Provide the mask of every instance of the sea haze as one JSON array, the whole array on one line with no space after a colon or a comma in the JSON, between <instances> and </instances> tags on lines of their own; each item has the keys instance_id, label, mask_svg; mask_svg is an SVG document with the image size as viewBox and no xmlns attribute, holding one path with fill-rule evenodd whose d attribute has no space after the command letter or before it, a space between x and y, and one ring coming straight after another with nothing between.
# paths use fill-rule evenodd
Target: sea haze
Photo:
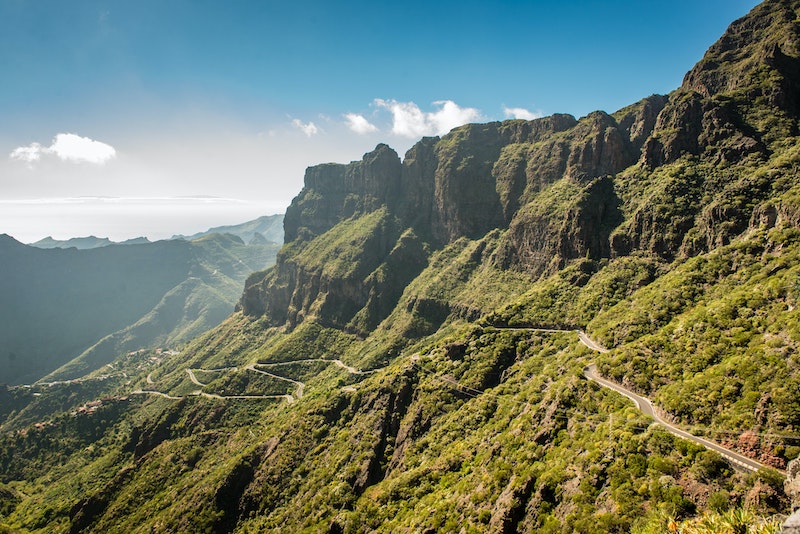
<instances>
[{"instance_id":1,"label":"sea haze","mask_svg":"<svg viewBox=\"0 0 800 534\"><path fill-rule=\"evenodd\" d=\"M253 202L234 199L210 197L138 198L96 197L77 197L73 198L49 198L25 200L0 200L0 229L21 242L31 243L48 236L58 239L64 239L92 235L118 241L144 236L152 240L165 239L177 234L190 235L214 226L237 224L265 215L281 213L286 209L282 202Z\"/></svg>"}]
</instances>

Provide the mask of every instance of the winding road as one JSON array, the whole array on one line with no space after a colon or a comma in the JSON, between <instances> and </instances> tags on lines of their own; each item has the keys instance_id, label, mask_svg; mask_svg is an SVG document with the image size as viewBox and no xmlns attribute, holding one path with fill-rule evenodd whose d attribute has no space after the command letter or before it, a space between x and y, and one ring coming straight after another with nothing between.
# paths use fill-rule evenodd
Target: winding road
<instances>
[{"instance_id":1,"label":"winding road","mask_svg":"<svg viewBox=\"0 0 800 534\"><path fill-rule=\"evenodd\" d=\"M588 364L583 371L585 377L601 386L616 392L632 400L641 412L654 419L655 423L664 427L667 431L680 438L689 440L718 453L732 464L734 468L753 472L769 467L763 464L724 447L710 440L691 434L667 421L658 415L656 408L649 399L637 394L621 385L606 379L599 375L595 364ZM265 375L278 380L289 382L297 386L294 394L272 395L219 395L198 390L192 392L187 396L200 396L216 399L285 399L290 405L304 396L305 383L269 372L259 368L268 368L307 362L319 362L332 363L351 374L364 375L373 373L378 370L363 371L348 365L338 359L329 359L318 358L284 362L264 363L255 363L245 366L245 370ZM583 345L596 352L605 353L610 352L580 329L539 328L530 327L494 327L499 329L538 332L575 333ZM196 377L195 372L237 371L237 366L218 369L185 369L192 383L200 387L207 386ZM135 394L148 394L160 396L169 399L178 400L186 397L174 396L155 390L139 390L131 392ZM347 385L343 390L353 392L355 388ZM147 384L153 384L151 375L147 374ZM419 360L419 354L415 354L410 357L414 361Z\"/></svg>"},{"instance_id":2,"label":"winding road","mask_svg":"<svg viewBox=\"0 0 800 534\"><path fill-rule=\"evenodd\" d=\"M303 397L306 384L300 381L292 379L262 370L257 367L271 367L308 362L319 362L332 363L352 374L365 375L377 372L376 370L363 371L348 365L337 359L308 359L284 362L266 363L257 363L246 365L245 370L265 375L278 380L289 382L297 386L294 394L260 395L222 395L196 390L184 396L177 396L151 389L138 389L130 393L136 395L153 395L172 400L179 400L189 397L203 396L207 398L224 400L229 399L245 399L249 400L262 399L282 399L291 404ZM197 378L195 372L233 372L238 371L239 367L225 367L216 369L186 368L185 370L191 382L201 388L208 385ZM151 385L155 383L152 377L152 373L149 373L146 378L147 385ZM345 386L341 390L351 392L357 391L353 386Z\"/></svg>"},{"instance_id":3,"label":"winding road","mask_svg":"<svg viewBox=\"0 0 800 534\"><path fill-rule=\"evenodd\" d=\"M290 403L297 399L302 398L304 392L305 384L302 382L284 377L258 369L255 367L262 364L251 364L247 366L244 369L265 375L269 376L269 377L288 382L295 384L298 387L295 391L294 398L291 394L286 396L293 398Z\"/></svg>"},{"instance_id":4,"label":"winding road","mask_svg":"<svg viewBox=\"0 0 800 534\"><path fill-rule=\"evenodd\" d=\"M317 362L332 363L352 374L363 375L369 374L377 372L377 369L364 371L348 365L343 362L342 360L338 359L313 358L311 359L296 360L292 361L268 363L263 363L253 364L262 367L266 367L281 366L309 362Z\"/></svg>"},{"instance_id":5,"label":"winding road","mask_svg":"<svg viewBox=\"0 0 800 534\"><path fill-rule=\"evenodd\" d=\"M718 453L731 463L734 468L754 472L765 468L774 469L761 463L722 446L710 440L691 434L667 421L658 415L656 408L649 399L637 394L621 385L601 377L598 373L595 363L584 367L584 376L588 379L597 383L603 387L610 389L632 400L641 412L652 418L669 432L676 436L696 443ZM573 330L546 328L506 328L513 330L522 330L542 332L567 332L574 331L585 346L594 351L602 353L606 353L610 351L598 343L582 330L578 329Z\"/></svg>"},{"instance_id":6,"label":"winding road","mask_svg":"<svg viewBox=\"0 0 800 534\"><path fill-rule=\"evenodd\" d=\"M596 365L592 364L584 368L584 376L606 388L610 389L627 397L633 401L641 412L651 417L669 432L678 437L692 441L718 453L731 463L734 467L754 472L769 467L707 439L691 434L679 428L660 417L649 399L639 395L616 383L603 378L598 375Z\"/></svg>"},{"instance_id":7,"label":"winding road","mask_svg":"<svg viewBox=\"0 0 800 534\"><path fill-rule=\"evenodd\" d=\"M258 399L281 399L285 400L290 404L294 402L294 398L290 395L221 395L203 392L199 390L191 393L185 396L175 396L155 390L143 390L139 389L131 392L131 394L138 395L153 395L172 400L180 400L188 397L199 396L218 400L237 399L255 400Z\"/></svg>"}]
</instances>

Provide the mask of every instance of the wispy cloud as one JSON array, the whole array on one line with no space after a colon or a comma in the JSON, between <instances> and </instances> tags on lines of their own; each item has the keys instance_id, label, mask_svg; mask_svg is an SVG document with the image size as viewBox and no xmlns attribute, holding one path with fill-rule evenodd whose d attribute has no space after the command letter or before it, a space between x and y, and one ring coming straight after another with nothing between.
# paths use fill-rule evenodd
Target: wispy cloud
<instances>
[{"instance_id":1,"label":"wispy cloud","mask_svg":"<svg viewBox=\"0 0 800 534\"><path fill-rule=\"evenodd\" d=\"M307 137L311 137L319 132L319 128L311 120L307 123L303 123L300 119L292 119L292 125L297 128L304 133Z\"/></svg>"},{"instance_id":2,"label":"wispy cloud","mask_svg":"<svg viewBox=\"0 0 800 534\"><path fill-rule=\"evenodd\" d=\"M529 120L532 120L543 117L543 113L539 112L532 112L524 108L514 108L504 107L503 110L506 117L509 118Z\"/></svg>"},{"instance_id":3,"label":"wispy cloud","mask_svg":"<svg viewBox=\"0 0 800 534\"><path fill-rule=\"evenodd\" d=\"M358 134L362 135L370 133L377 132L378 128L367 120L364 116L352 113L345 114L346 124L349 129Z\"/></svg>"},{"instance_id":4,"label":"wispy cloud","mask_svg":"<svg viewBox=\"0 0 800 534\"><path fill-rule=\"evenodd\" d=\"M482 118L480 112L474 108L464 108L450 100L433 102L434 106L439 108L434 111L426 112L422 110L413 102L399 102L395 100L376 99L374 103L379 107L389 110L393 115L392 133L406 137L418 137L428 135L442 135L454 128L470 122L475 122Z\"/></svg>"},{"instance_id":5,"label":"wispy cloud","mask_svg":"<svg viewBox=\"0 0 800 534\"><path fill-rule=\"evenodd\" d=\"M52 155L62 160L80 163L89 163L101 165L117 156L115 148L105 143L70 133L58 133L49 146L45 146L35 142L29 145L16 148L8 155L12 159L22 161L31 164L38 161L44 156Z\"/></svg>"}]
</instances>

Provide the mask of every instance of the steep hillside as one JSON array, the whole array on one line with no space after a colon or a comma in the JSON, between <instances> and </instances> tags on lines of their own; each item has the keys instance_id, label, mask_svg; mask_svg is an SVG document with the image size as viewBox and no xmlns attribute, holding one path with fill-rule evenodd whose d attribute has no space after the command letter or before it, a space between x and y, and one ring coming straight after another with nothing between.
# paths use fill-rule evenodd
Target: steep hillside
<instances>
[{"instance_id":1,"label":"steep hillside","mask_svg":"<svg viewBox=\"0 0 800 534\"><path fill-rule=\"evenodd\" d=\"M354 163L313 166L284 218L285 242L274 267L249 275L235 314L178 353L131 353L112 362L116 373L93 373L76 382L1 391L4 421L0 429L0 513L10 529L49 532L655 532L724 516L775 531L776 521L744 520L744 512L771 516L789 510L781 469L800 454L800 196L797 74L800 70L800 1L768 0L731 26L672 95L648 97L617 112L461 126L441 138L422 138L402 159L384 144ZM718 453L669 433L621 395L589 380L584 370L592 364L613 381L653 399L662 418L763 463L756 473L728 462ZM609 349L582 342L575 329L583 329Z\"/></svg>"},{"instance_id":2,"label":"steep hillside","mask_svg":"<svg viewBox=\"0 0 800 534\"><path fill-rule=\"evenodd\" d=\"M183 342L222 321L230 312L247 274L270 263L277 247L270 245L245 246L238 238L216 235L195 242L163 241L145 244L108 246L89 250L63 249L44 250L24 245L7 236L0 237L0 261L4 275L0 285L0 335L4 351L0 382L9 383L34 382L80 356L79 360L49 378L74 378L108 363L122 352L167 343Z\"/></svg>"}]
</instances>

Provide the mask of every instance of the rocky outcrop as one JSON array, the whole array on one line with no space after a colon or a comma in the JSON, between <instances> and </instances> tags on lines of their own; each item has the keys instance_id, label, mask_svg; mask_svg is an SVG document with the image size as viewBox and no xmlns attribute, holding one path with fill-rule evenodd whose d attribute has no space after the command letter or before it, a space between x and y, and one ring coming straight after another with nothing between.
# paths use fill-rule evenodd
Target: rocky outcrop
<instances>
[{"instance_id":1,"label":"rocky outcrop","mask_svg":"<svg viewBox=\"0 0 800 534\"><path fill-rule=\"evenodd\" d=\"M584 118L571 129L541 142L523 146L513 145L507 148L494 170L508 224L508 232L497 256L497 264L504 268L514 268L537 274L561 267L566 261L585 256L597 259L610 256L609 235L622 220L621 202L616 193L612 177L634 163L638 156L631 138L631 129L636 121L644 128L645 114L632 112L626 118L626 130L613 117L603 112L595 112ZM560 181L557 192L544 190Z\"/></svg>"},{"instance_id":2,"label":"rocky outcrop","mask_svg":"<svg viewBox=\"0 0 800 534\"><path fill-rule=\"evenodd\" d=\"M345 164L332 163L314 166L307 169L304 180L304 188L287 209L284 220L285 244L293 241L299 237L308 238L325 232L341 221L355 215L368 213L397 200L399 195L401 174L401 164L397 153L385 144L379 144L374 151L365 154L362 160Z\"/></svg>"},{"instance_id":3,"label":"rocky outcrop","mask_svg":"<svg viewBox=\"0 0 800 534\"><path fill-rule=\"evenodd\" d=\"M742 118L738 109L728 101L717 101L704 98L697 92L680 90L672 95L669 102L658 116L653 134L645 143L642 152L642 162L650 169L673 162L685 155L698 156L704 154L716 164L729 164L738 162L751 154L766 154L767 150L763 142L757 139L758 135Z\"/></svg>"},{"instance_id":4,"label":"rocky outcrop","mask_svg":"<svg viewBox=\"0 0 800 534\"><path fill-rule=\"evenodd\" d=\"M308 317L356 332L366 332L379 323L396 306L405 285L427 265L428 254L461 238L476 240L497 229L506 230L492 262L499 267L527 272L534 277L561 267L577 258L602 259L641 251L668 259L693 255L730 242L752 225L754 218L777 219L778 207L753 209L768 197L769 181L747 178L744 164L767 160L774 140L798 129L795 118L800 107L800 28L796 3L776 1L760 5L751 16L736 22L686 77L682 86L669 96L652 95L613 114L596 111L578 120L567 114L529 121L516 120L460 126L441 138L423 138L401 158L383 143L359 161L308 168L304 188L285 213L285 247L274 270L250 278L239 308L249 315L264 315L270 324L293 326ZM347 247L363 251L351 257L359 266L345 273L334 270ZM453 311L448 302L435 302L436 319ZM367 232L347 243L347 232ZM427 306L425 297L412 305ZM726 169L725 173L708 173L710 169Z\"/></svg>"},{"instance_id":5,"label":"rocky outcrop","mask_svg":"<svg viewBox=\"0 0 800 534\"><path fill-rule=\"evenodd\" d=\"M265 316L271 325L292 327L309 316L325 324L361 333L375 327L394 308L405 286L426 266L430 248L439 248L462 237L477 238L496 228L506 228L527 195L569 174L580 182L632 160L623 135L614 128L614 118L599 113L570 136L579 123L570 115L557 115L532 121L517 120L459 127L443 138L424 138L408 151L402 164L394 151L382 143L356 163L321 165L307 169L304 188L287 210L284 220L286 248L279 255L275 269L250 276L238 308L248 315ZM500 164L503 153L514 145L524 152L524 170L512 176ZM329 266L341 258L342 247L358 249L358 268L344 275ZM347 232L366 232L347 243ZM552 151L553 143L565 149Z\"/></svg>"},{"instance_id":6,"label":"rocky outcrop","mask_svg":"<svg viewBox=\"0 0 800 534\"><path fill-rule=\"evenodd\" d=\"M571 140L565 175L568 179L581 183L586 183L598 177L615 174L625 169L637 160L638 154L634 151L626 132L622 130L613 117L601 111L592 113L580 121L570 135Z\"/></svg>"},{"instance_id":7,"label":"rocky outcrop","mask_svg":"<svg viewBox=\"0 0 800 534\"><path fill-rule=\"evenodd\" d=\"M796 59L800 54L800 26L797 22L797 4L786 0L761 3L748 15L732 23L723 36L709 48L703 59L688 72L684 78L683 87L697 92L705 97L711 97L718 94L740 92L751 102L763 97L772 105L786 110L797 117L799 93L797 89L800 78Z\"/></svg>"},{"instance_id":8,"label":"rocky outcrop","mask_svg":"<svg viewBox=\"0 0 800 534\"><path fill-rule=\"evenodd\" d=\"M668 97L663 95L652 95L644 99L615 113L614 115L620 128L625 132L632 147L636 153L640 152L645 142L654 130L658 115L668 101Z\"/></svg>"},{"instance_id":9,"label":"rocky outcrop","mask_svg":"<svg viewBox=\"0 0 800 534\"><path fill-rule=\"evenodd\" d=\"M435 152L436 168L433 178L434 188L434 200L430 221L431 239L439 245L449 243L461 237L478 238L493 229L506 225L519 203L518 196L525 191L530 177L543 179L549 182L561 177L563 170L546 177L539 177L537 172L526 172L523 180L518 167L509 168L507 173L498 164L509 146L523 146L523 151L542 142L547 143L558 134L569 130L576 125L575 119L568 115L555 115L533 121L509 121L501 123L476 124L463 126L454 130L437 143Z\"/></svg>"},{"instance_id":10,"label":"rocky outcrop","mask_svg":"<svg viewBox=\"0 0 800 534\"><path fill-rule=\"evenodd\" d=\"M363 328L372 328L389 313L396 303L391 301L399 297L399 291L424 268L427 262L427 255L421 242L410 232L404 232L385 207L366 215L342 221L323 235L295 249L288 247L282 251L274 268L269 271L251 275L238 307L247 315L262 315L274 326L286 325L291 328L308 318L313 318L323 325L359 331Z\"/></svg>"},{"instance_id":11,"label":"rocky outcrop","mask_svg":"<svg viewBox=\"0 0 800 534\"><path fill-rule=\"evenodd\" d=\"M765 2L755 8L751 14L734 22L717 42L709 48L702 60L686 74L681 88L674 93L658 117L653 136L645 144L641 160L650 168L672 162L684 154L699 156L711 151L707 158L717 164L735 163L752 154L766 154L770 140L797 131L796 119L800 114L800 27L797 22L798 10L796 3L788 2ZM772 115L771 121L763 119Z\"/></svg>"},{"instance_id":12,"label":"rocky outcrop","mask_svg":"<svg viewBox=\"0 0 800 534\"><path fill-rule=\"evenodd\" d=\"M800 459L796 459L788 463L787 470L787 476L784 485L784 492L790 500L792 507L795 511L785 522L780 534L800 534Z\"/></svg>"},{"instance_id":13,"label":"rocky outcrop","mask_svg":"<svg viewBox=\"0 0 800 534\"><path fill-rule=\"evenodd\" d=\"M794 507L800 508L800 459L795 459L788 463L786 470L786 479L784 483L784 492L790 500Z\"/></svg>"},{"instance_id":14,"label":"rocky outcrop","mask_svg":"<svg viewBox=\"0 0 800 534\"><path fill-rule=\"evenodd\" d=\"M800 534L800 510L797 510L785 521L782 527L781 534Z\"/></svg>"}]
</instances>

